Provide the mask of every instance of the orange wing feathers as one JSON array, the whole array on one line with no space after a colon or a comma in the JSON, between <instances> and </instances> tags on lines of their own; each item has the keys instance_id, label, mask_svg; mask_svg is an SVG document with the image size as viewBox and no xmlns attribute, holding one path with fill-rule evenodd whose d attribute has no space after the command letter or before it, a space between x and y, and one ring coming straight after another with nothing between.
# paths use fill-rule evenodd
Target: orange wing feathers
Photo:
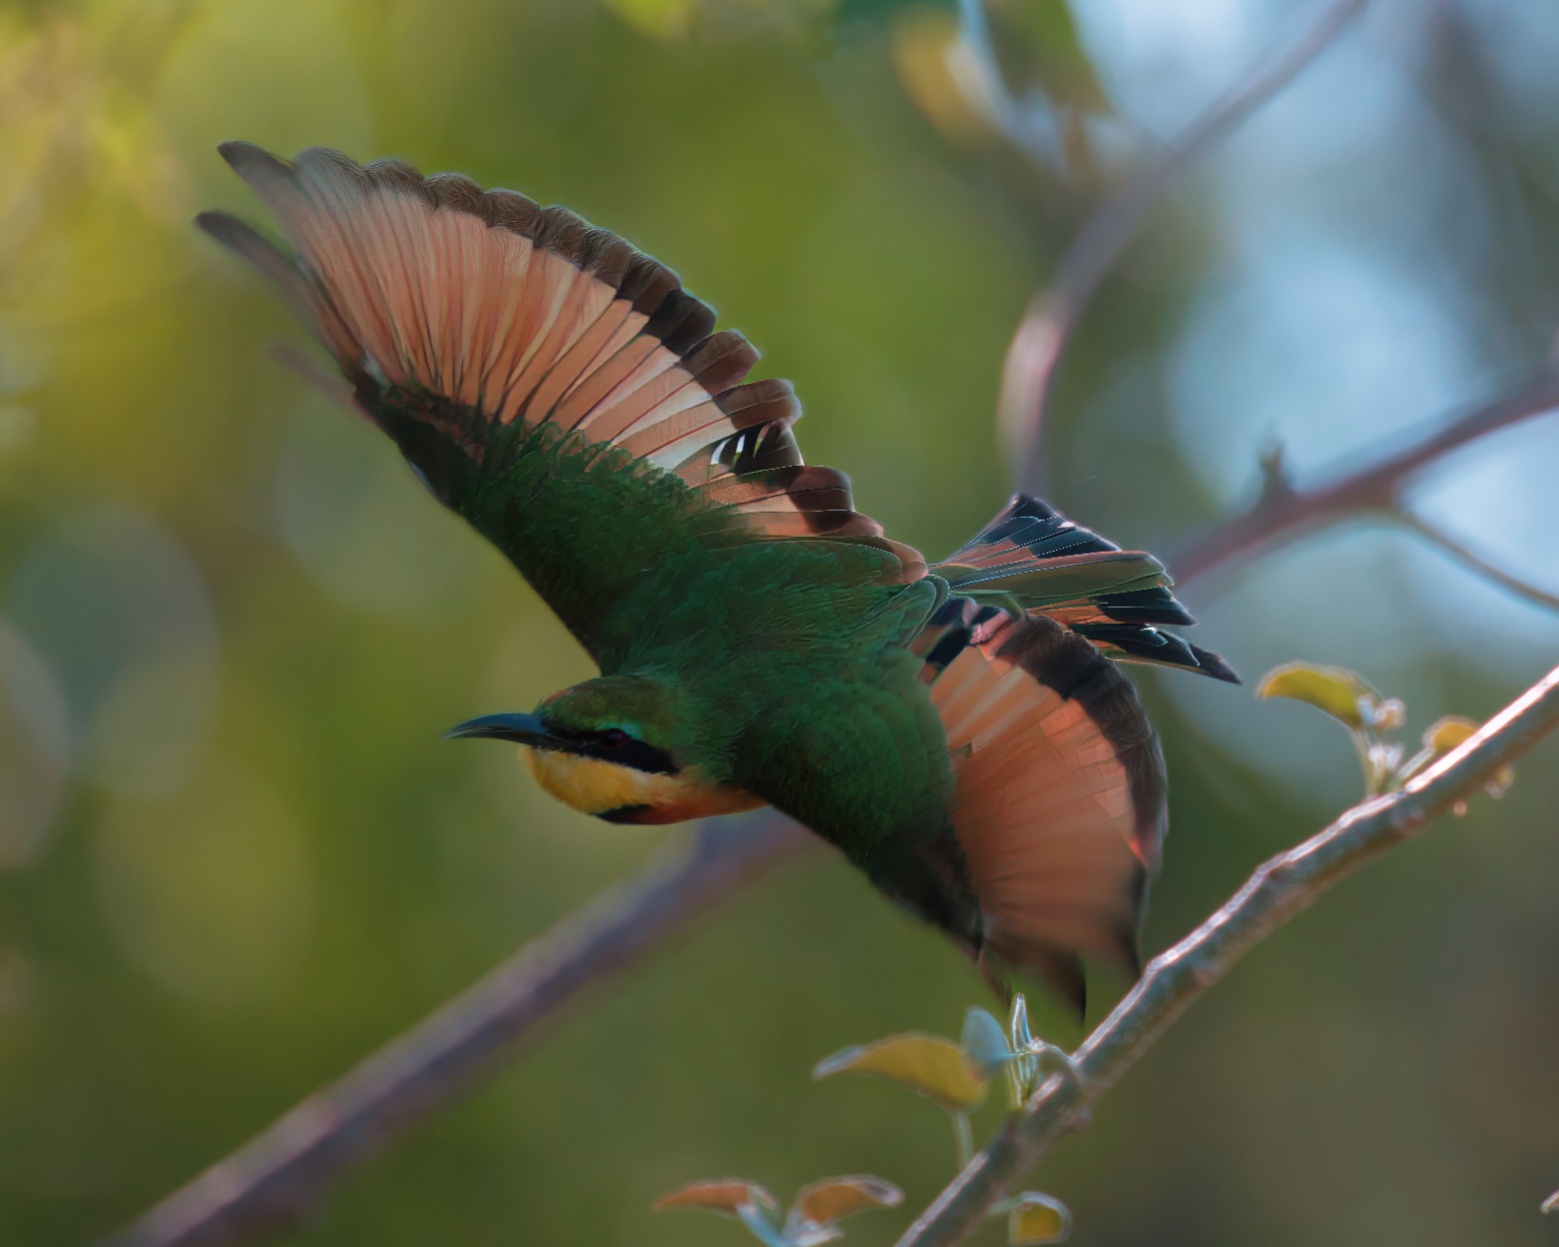
<instances>
[{"instance_id":1,"label":"orange wing feathers","mask_svg":"<svg viewBox=\"0 0 1559 1247\"><path fill-rule=\"evenodd\" d=\"M1156 740L1127 679L1079 637L1044 616L1020 619L965 599L952 598L918 641L930 697L944 725L956 780L952 824L985 919L983 957L1036 970L1074 1000L1083 1000L1082 955L1137 967L1136 934L1148 878L1157 861L1165 824L1162 761Z\"/></svg>"},{"instance_id":2,"label":"orange wing feathers","mask_svg":"<svg viewBox=\"0 0 1559 1247\"><path fill-rule=\"evenodd\" d=\"M515 191L485 191L457 174L426 178L400 161L380 161L363 168L336 152L309 148L291 164L247 143L228 143L221 152L273 212L296 255L283 252L241 221L221 213L202 214L199 224L279 283L358 389L360 404L376 419L372 398L390 389L430 395L416 417L456 443L478 463L494 424L551 424L588 446L614 446L651 467L675 474L707 504L743 514L756 537L835 537L870 543L898 557L897 581L924 576L925 562L915 550L883 538L880 526L853 510L847 476L825 468L806 468L790 430L802 412L787 381L742 382L759 355L739 333L714 330L714 311L682 290L674 272L563 208L542 208Z\"/></svg>"}]
</instances>

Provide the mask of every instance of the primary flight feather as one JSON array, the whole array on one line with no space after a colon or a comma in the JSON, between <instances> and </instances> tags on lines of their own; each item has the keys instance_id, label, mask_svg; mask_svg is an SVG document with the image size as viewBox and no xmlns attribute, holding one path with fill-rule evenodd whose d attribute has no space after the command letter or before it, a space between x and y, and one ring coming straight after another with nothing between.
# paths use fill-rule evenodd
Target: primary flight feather
<instances>
[{"instance_id":1,"label":"primary flight feather","mask_svg":"<svg viewBox=\"0 0 1559 1247\"><path fill-rule=\"evenodd\" d=\"M540 785L573 807L615 822L661 823L774 805L840 848L888 896L942 929L996 978L1003 963L1034 970L1080 1002L1084 957L1136 965L1136 927L1165 829L1163 764L1156 737L1116 659L1182 667L1233 681L1225 663L1160 627L1192 623L1155 558L1121 549L1022 494L961 550L932 566L855 510L844 474L804 463L790 427L801 413L788 382L743 382L758 353L683 289L673 272L565 209L385 160L361 167L332 150L308 149L290 163L243 142L220 151L278 219L286 249L226 213L202 213L197 223L276 282L340 366L362 411L392 438L428 489L499 548L593 656L602 675L546 698L533 713L487 715L453 733L519 741Z\"/></svg>"}]
</instances>

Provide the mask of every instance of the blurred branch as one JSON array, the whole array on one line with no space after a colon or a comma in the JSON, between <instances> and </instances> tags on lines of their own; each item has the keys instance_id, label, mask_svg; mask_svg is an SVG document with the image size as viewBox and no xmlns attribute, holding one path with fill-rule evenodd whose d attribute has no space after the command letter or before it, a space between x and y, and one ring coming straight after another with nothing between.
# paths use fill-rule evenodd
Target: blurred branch
<instances>
[{"instance_id":1,"label":"blurred branch","mask_svg":"<svg viewBox=\"0 0 1559 1247\"><path fill-rule=\"evenodd\" d=\"M982 1222L994 1203L1066 1133L1083 1127L1092 1108L1161 1035L1245 953L1320 897L1328 888L1393 847L1415 836L1428 822L1468 798L1500 770L1559 725L1559 667L1555 669L1461 745L1391 795L1360 803L1314 837L1263 864L1228 902L1180 942L1153 959L1134 988L1071 1056L1075 1076L1054 1074L899 1239L897 1247L950 1247L965 1240Z\"/></svg>"},{"instance_id":2,"label":"blurred branch","mask_svg":"<svg viewBox=\"0 0 1559 1247\"><path fill-rule=\"evenodd\" d=\"M1402 506L1402 491L1412 477L1450 453L1506 427L1559 408L1559 371L1544 371L1511 393L1471 410L1367 466L1339 474L1331 483L1303 490L1292 488L1277 466L1264 468L1264 489L1246 514L1225 520L1169 560L1179 583L1196 579L1230 563L1347 518L1374 513L1394 516L1416 524ZM1520 584L1479 562L1479 570L1513 589ZM1442 542L1438 534L1425 533L1430 539ZM1521 585L1523 593L1540 592Z\"/></svg>"},{"instance_id":3,"label":"blurred branch","mask_svg":"<svg viewBox=\"0 0 1559 1247\"><path fill-rule=\"evenodd\" d=\"M157 1205L111 1243L116 1247L188 1247L237 1242L300 1218L340 1176L453 1100L498 1059L578 1000L585 989L636 962L812 838L786 819L773 814L700 825L690 850L656 864L631 883L607 891L524 948L482 980L362 1062L346 1076L304 1100L250 1142Z\"/></svg>"},{"instance_id":4,"label":"blurred branch","mask_svg":"<svg viewBox=\"0 0 1559 1247\"><path fill-rule=\"evenodd\" d=\"M998 413L998 426L1021 487L1037 488L1041 470L1042 431L1056 369L1079 318L1148 215L1191 163L1233 132L1326 49L1369 0L1337 0L1304 35L1280 55L1257 66L1140 169L1114 198L1109 199L1087 220L1061 260L1051 286L1035 295L1016 331L1006 354ZM1025 116L1021 104L1003 93L1003 80L994 60L979 0L960 0L964 39L971 52L987 62L980 78L987 91L998 92L991 116L1012 142L1033 156L1031 125L1012 129L1012 118Z\"/></svg>"},{"instance_id":5,"label":"blurred branch","mask_svg":"<svg viewBox=\"0 0 1559 1247\"><path fill-rule=\"evenodd\" d=\"M1559 613L1559 597L1506 572L1443 531L1435 527L1415 514L1405 511L1398 512L1397 518L1411 531L1469 569L1504 588L1512 594L1540 607Z\"/></svg>"}]
</instances>

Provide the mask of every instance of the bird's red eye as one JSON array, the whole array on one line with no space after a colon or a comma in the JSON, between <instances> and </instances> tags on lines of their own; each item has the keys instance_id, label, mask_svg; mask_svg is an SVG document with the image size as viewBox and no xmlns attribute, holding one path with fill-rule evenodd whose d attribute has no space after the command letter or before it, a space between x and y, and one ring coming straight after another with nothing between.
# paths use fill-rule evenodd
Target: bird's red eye
<instances>
[{"instance_id":1,"label":"bird's red eye","mask_svg":"<svg viewBox=\"0 0 1559 1247\"><path fill-rule=\"evenodd\" d=\"M626 732L617 728L609 728L602 733L600 739L603 744L614 747L619 746L627 742L630 738Z\"/></svg>"}]
</instances>

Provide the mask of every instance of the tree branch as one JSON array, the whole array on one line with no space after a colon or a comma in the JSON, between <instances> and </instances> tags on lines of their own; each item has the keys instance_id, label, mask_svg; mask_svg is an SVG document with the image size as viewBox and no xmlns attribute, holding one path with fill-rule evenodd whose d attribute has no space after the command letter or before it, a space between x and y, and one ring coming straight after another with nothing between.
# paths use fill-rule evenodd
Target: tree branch
<instances>
[{"instance_id":1,"label":"tree branch","mask_svg":"<svg viewBox=\"0 0 1559 1247\"><path fill-rule=\"evenodd\" d=\"M1222 567L1346 518L1370 514L1404 515L1401 497L1404 487L1418 473L1454 451L1495 432L1559 408L1559 371L1545 371L1512 392L1463 414L1396 451L1383 454L1366 467L1339 474L1331 483L1304 490L1295 490L1270 473L1261 496L1244 515L1225 520L1168 561L1180 583L1200 578Z\"/></svg>"},{"instance_id":2,"label":"tree branch","mask_svg":"<svg viewBox=\"0 0 1559 1247\"><path fill-rule=\"evenodd\" d=\"M197 1247L236 1242L299 1218L341 1176L465 1090L497 1060L575 1003L587 988L637 962L731 894L813 840L792 822L772 812L747 819L701 824L690 848L652 866L634 882L606 891L340 1079L304 1100L254 1139L152 1209L112 1242L113 1247Z\"/></svg>"},{"instance_id":3,"label":"tree branch","mask_svg":"<svg viewBox=\"0 0 1559 1247\"><path fill-rule=\"evenodd\" d=\"M1320 55L1364 8L1369 0L1337 0L1301 38L1274 59L1262 62L1141 168L1118 193L1092 214L1062 257L1051 286L1034 296L1006 352L997 425L1021 486L1037 489L1041 473L1042 432L1056 368L1080 317L1149 214L1190 164L1229 135ZM991 55L982 15L974 0L962 0L966 41L974 55ZM1002 82L999 69L991 63L981 75L988 87ZM1014 101L1003 112L1022 113ZM1030 144L1014 138L1027 152Z\"/></svg>"},{"instance_id":4,"label":"tree branch","mask_svg":"<svg viewBox=\"0 0 1559 1247\"><path fill-rule=\"evenodd\" d=\"M1315 901L1333 885L1393 847L1415 836L1427 823L1469 797L1506 765L1559 725L1559 668L1554 669L1467 741L1393 794L1359 804L1314 837L1263 864L1228 902L1184 939L1152 960L1134 988L1073 1054L1077 1078L1054 1074L899 1239L897 1247L954 1247L979 1227L993 1204L1067 1132L1082 1127L1091 1109L1164 1032L1244 954Z\"/></svg>"},{"instance_id":5,"label":"tree branch","mask_svg":"<svg viewBox=\"0 0 1559 1247\"><path fill-rule=\"evenodd\" d=\"M1533 605L1559 612L1559 597L1525 581L1501 569L1447 533L1411 512L1403 510L1397 513L1397 519L1410 530L1459 563Z\"/></svg>"}]
</instances>

